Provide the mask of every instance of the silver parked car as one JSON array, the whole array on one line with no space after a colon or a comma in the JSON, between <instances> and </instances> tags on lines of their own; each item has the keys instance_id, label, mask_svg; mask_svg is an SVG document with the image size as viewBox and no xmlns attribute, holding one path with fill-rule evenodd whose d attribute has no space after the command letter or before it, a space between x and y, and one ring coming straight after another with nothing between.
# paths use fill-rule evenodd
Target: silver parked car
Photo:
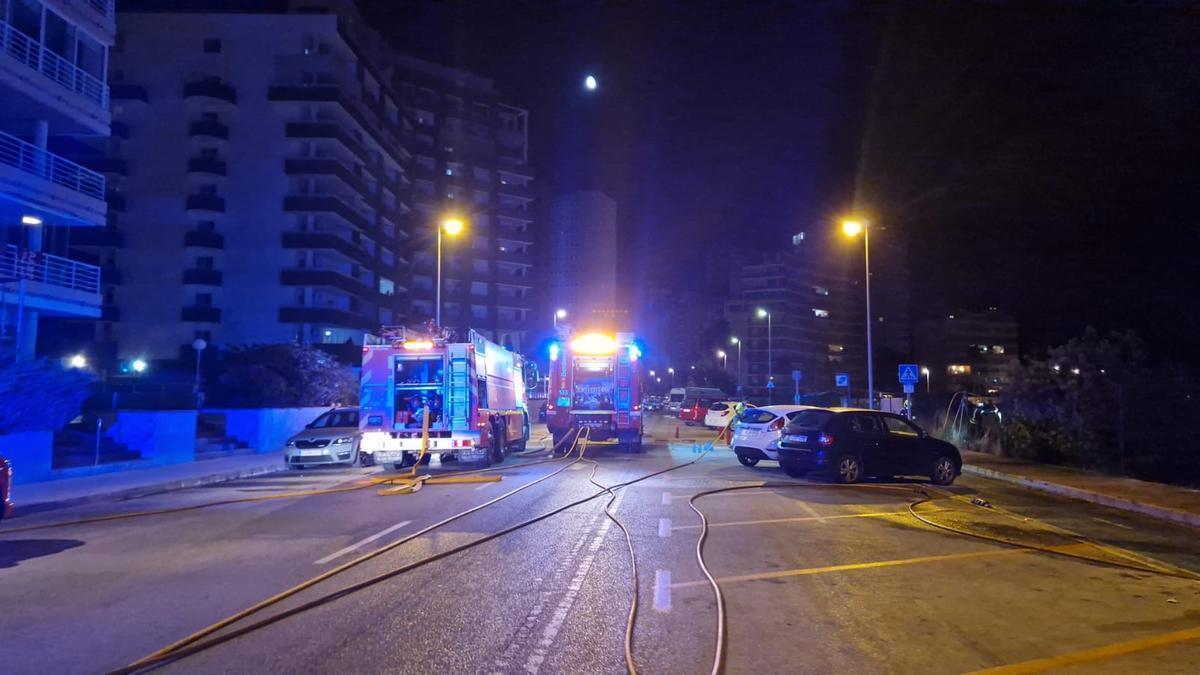
<instances>
[{"instance_id":1,"label":"silver parked car","mask_svg":"<svg viewBox=\"0 0 1200 675\"><path fill-rule=\"evenodd\" d=\"M359 428L359 409L354 407L344 407L329 410L307 425L304 430L296 434L288 440L284 449L285 463L291 468L303 468L310 465L327 464L356 464L359 460L359 443L361 434Z\"/></svg>"}]
</instances>

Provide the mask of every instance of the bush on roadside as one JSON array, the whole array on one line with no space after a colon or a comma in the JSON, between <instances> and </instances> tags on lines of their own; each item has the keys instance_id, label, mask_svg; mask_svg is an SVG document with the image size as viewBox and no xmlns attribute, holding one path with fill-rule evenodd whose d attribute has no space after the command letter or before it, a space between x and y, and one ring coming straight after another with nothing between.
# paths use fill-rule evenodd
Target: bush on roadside
<instances>
[{"instance_id":1,"label":"bush on roadside","mask_svg":"<svg viewBox=\"0 0 1200 675\"><path fill-rule=\"evenodd\" d=\"M81 403L90 393L94 377L86 371L65 368L55 360L46 359L16 360L12 352L0 354L0 435L37 431L57 431L80 414Z\"/></svg>"},{"instance_id":2,"label":"bush on roadside","mask_svg":"<svg viewBox=\"0 0 1200 675\"><path fill-rule=\"evenodd\" d=\"M216 384L207 391L207 404L221 407L287 407L341 405L357 405L359 383L354 371L325 352L307 345L271 344L234 347L223 353L220 366L221 373Z\"/></svg>"}]
</instances>

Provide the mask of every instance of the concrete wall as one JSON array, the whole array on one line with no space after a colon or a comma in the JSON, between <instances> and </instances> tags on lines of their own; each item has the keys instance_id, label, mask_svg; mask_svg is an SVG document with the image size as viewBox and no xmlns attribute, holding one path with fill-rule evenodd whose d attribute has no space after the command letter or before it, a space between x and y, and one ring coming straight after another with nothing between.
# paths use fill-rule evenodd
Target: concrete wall
<instances>
[{"instance_id":1,"label":"concrete wall","mask_svg":"<svg viewBox=\"0 0 1200 675\"><path fill-rule=\"evenodd\" d=\"M247 443L251 447L262 453L281 452L288 438L302 430L305 426L330 408L324 407L303 407L299 408L259 409L209 409L204 412L224 414L226 422L226 434Z\"/></svg>"},{"instance_id":2,"label":"concrete wall","mask_svg":"<svg viewBox=\"0 0 1200 675\"><path fill-rule=\"evenodd\" d=\"M0 454L10 460L14 473L14 483L19 484L47 480L51 474L54 433L47 431L37 431L0 436Z\"/></svg>"},{"instance_id":3,"label":"concrete wall","mask_svg":"<svg viewBox=\"0 0 1200 675\"><path fill-rule=\"evenodd\" d=\"M141 453L143 458L155 464L166 464L193 461L195 457L196 439L196 410L180 411L120 411L114 425L106 431L105 435Z\"/></svg>"}]
</instances>

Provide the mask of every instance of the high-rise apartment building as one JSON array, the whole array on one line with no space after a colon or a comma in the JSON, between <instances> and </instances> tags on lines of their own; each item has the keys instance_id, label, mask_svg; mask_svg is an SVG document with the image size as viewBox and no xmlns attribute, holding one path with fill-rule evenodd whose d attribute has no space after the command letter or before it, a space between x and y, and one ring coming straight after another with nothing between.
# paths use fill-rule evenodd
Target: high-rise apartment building
<instances>
[{"instance_id":1,"label":"high-rise apartment building","mask_svg":"<svg viewBox=\"0 0 1200 675\"><path fill-rule=\"evenodd\" d=\"M1009 385L1014 368L1018 365L1018 327L1015 318L992 306L984 311L956 311L944 315L922 318L915 323L914 338L917 361L928 371L922 376L929 380L923 384L932 391L956 391L964 389L973 394L996 394Z\"/></svg>"},{"instance_id":2,"label":"high-rise apartment building","mask_svg":"<svg viewBox=\"0 0 1200 675\"><path fill-rule=\"evenodd\" d=\"M546 293L550 310L567 309L571 325L583 328L591 327L609 329L624 328L628 320L615 314L618 310L617 205L612 198L599 190L583 190L558 195L551 204L547 236L548 247L547 256L548 264Z\"/></svg>"},{"instance_id":3,"label":"high-rise apartment building","mask_svg":"<svg viewBox=\"0 0 1200 675\"><path fill-rule=\"evenodd\" d=\"M120 37L109 67L114 89L113 116L121 131L98 162L110 172L113 216L103 237L77 242L117 272L105 286L106 313L96 339L117 343L120 357L173 358L199 337L217 345L260 343L355 343L381 325L419 322L432 316L435 223L453 211L469 220L464 238L446 242L443 278L443 323L458 329L474 328L515 347L522 347L530 252L524 112L500 104L489 80L396 54L347 1L253 2L254 11L227 11L225 3L189 3L191 9L119 14Z\"/></svg>"},{"instance_id":4,"label":"high-rise apartment building","mask_svg":"<svg viewBox=\"0 0 1200 675\"><path fill-rule=\"evenodd\" d=\"M800 371L802 393L833 391L835 373L851 373L852 381L865 394L865 366L863 338L863 308L858 287L841 273L817 264L800 247L788 250L764 254L760 260L745 266L736 278L733 299L726 303L726 313L732 329L740 331L743 364L741 378L744 393L756 402L790 403L794 392L793 371ZM775 383L772 391L767 387L772 377Z\"/></svg>"},{"instance_id":5,"label":"high-rise apartment building","mask_svg":"<svg viewBox=\"0 0 1200 675\"><path fill-rule=\"evenodd\" d=\"M0 0L0 232L0 344L26 358L35 352L40 320L53 317L100 317L100 268L57 255L66 251L53 233L104 225L106 178L55 152L55 143L63 138L102 137L110 133L109 92L105 67L115 36L113 0Z\"/></svg>"}]
</instances>

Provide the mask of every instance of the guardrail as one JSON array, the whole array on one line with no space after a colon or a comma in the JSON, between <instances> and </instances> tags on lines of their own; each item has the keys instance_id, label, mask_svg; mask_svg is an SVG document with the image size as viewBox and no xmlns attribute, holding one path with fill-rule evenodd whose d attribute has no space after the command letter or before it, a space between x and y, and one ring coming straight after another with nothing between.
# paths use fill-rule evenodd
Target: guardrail
<instances>
[{"instance_id":1,"label":"guardrail","mask_svg":"<svg viewBox=\"0 0 1200 675\"><path fill-rule=\"evenodd\" d=\"M104 176L6 133L0 132L0 164L8 165L84 194L101 200L105 200L105 180Z\"/></svg>"},{"instance_id":2,"label":"guardrail","mask_svg":"<svg viewBox=\"0 0 1200 675\"><path fill-rule=\"evenodd\" d=\"M113 19L115 13L114 0L88 0L88 4L97 12L106 18Z\"/></svg>"},{"instance_id":3,"label":"guardrail","mask_svg":"<svg viewBox=\"0 0 1200 675\"><path fill-rule=\"evenodd\" d=\"M9 244L0 249L0 278L9 281L22 279L85 292L99 294L100 290L100 267L37 251L20 249L14 245Z\"/></svg>"},{"instance_id":4,"label":"guardrail","mask_svg":"<svg viewBox=\"0 0 1200 675\"><path fill-rule=\"evenodd\" d=\"M6 22L0 21L0 52L35 70L69 90L87 98L107 110L109 101L109 90L104 82L79 68Z\"/></svg>"}]
</instances>

